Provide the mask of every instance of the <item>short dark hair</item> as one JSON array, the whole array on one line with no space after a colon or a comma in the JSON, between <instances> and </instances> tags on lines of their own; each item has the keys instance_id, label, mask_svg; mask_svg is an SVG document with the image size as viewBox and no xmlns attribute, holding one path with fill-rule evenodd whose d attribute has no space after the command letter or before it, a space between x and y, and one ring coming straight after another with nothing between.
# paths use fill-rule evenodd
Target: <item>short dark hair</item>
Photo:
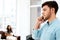
<instances>
[{"instance_id":1,"label":"short dark hair","mask_svg":"<svg viewBox=\"0 0 60 40\"><path fill-rule=\"evenodd\" d=\"M12 28L9 29L10 25L7 25L7 33L11 33L12 32Z\"/></svg>"},{"instance_id":2,"label":"short dark hair","mask_svg":"<svg viewBox=\"0 0 60 40\"><path fill-rule=\"evenodd\" d=\"M42 9L43 7L44 6L46 5L50 8L54 8L55 10L55 15L57 13L58 9L58 5L56 1L48 1L42 4Z\"/></svg>"}]
</instances>

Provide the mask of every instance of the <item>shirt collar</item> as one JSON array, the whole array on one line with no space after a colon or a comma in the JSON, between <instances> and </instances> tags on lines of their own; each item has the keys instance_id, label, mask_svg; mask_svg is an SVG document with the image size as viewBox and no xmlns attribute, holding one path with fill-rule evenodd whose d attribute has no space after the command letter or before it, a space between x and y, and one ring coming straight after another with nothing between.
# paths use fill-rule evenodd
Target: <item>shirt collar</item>
<instances>
[{"instance_id":1,"label":"shirt collar","mask_svg":"<svg viewBox=\"0 0 60 40\"><path fill-rule=\"evenodd\" d=\"M56 21L58 19L56 18L50 22L48 22L48 21L47 19L47 24L50 25Z\"/></svg>"}]
</instances>

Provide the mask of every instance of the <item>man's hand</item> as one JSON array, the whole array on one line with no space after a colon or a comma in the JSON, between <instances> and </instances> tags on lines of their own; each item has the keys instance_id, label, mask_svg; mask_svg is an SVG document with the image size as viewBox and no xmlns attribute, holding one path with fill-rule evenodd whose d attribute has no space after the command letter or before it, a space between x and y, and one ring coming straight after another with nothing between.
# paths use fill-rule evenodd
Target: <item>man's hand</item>
<instances>
[{"instance_id":1,"label":"man's hand","mask_svg":"<svg viewBox=\"0 0 60 40\"><path fill-rule=\"evenodd\" d=\"M39 29L42 22L43 24L44 20L44 17L38 17L36 20L36 22L34 28L35 29Z\"/></svg>"}]
</instances>

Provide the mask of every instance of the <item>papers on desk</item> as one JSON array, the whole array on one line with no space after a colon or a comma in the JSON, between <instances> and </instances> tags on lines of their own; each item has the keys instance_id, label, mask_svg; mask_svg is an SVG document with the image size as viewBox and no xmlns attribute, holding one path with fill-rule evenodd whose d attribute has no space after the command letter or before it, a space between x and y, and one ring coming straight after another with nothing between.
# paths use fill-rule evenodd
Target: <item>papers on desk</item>
<instances>
[{"instance_id":1,"label":"papers on desk","mask_svg":"<svg viewBox=\"0 0 60 40\"><path fill-rule=\"evenodd\" d=\"M7 35L6 40L17 40L17 38L12 36L8 36Z\"/></svg>"}]
</instances>

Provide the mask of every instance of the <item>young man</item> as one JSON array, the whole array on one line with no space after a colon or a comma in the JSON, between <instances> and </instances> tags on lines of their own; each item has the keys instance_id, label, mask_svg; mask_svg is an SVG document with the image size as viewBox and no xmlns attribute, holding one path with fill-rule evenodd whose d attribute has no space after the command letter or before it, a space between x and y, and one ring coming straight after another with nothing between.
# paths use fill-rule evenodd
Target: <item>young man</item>
<instances>
[{"instance_id":1,"label":"young man","mask_svg":"<svg viewBox=\"0 0 60 40\"><path fill-rule=\"evenodd\" d=\"M36 21L32 35L32 37L36 40L60 40L60 21L56 18L56 14L58 10L58 5L56 1L48 1L42 4L42 14L43 16L42 17L38 17ZM41 25L40 27L41 23L43 23L47 20L48 20L46 24L41 28Z\"/></svg>"}]
</instances>

